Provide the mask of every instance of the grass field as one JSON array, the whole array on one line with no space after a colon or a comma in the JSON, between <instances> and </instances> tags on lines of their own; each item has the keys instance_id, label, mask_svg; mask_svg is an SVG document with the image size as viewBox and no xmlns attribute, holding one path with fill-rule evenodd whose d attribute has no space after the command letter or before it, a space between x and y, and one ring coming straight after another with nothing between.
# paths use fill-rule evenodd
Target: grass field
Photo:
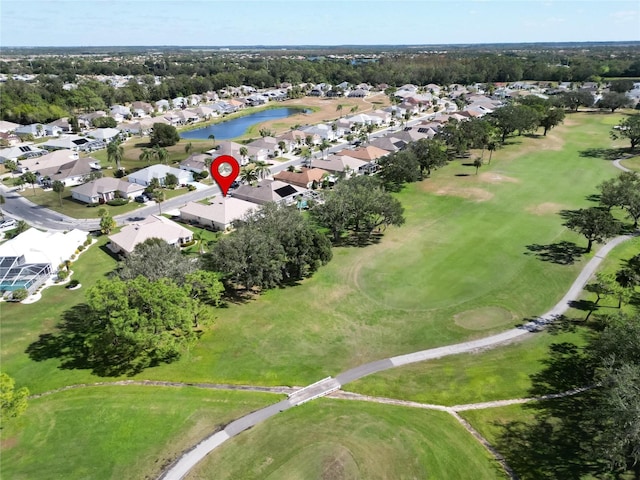
<instances>
[{"instance_id":1,"label":"grass field","mask_svg":"<svg viewBox=\"0 0 640 480\"><path fill-rule=\"evenodd\" d=\"M237 417L278 400L278 395L217 391L189 388L127 386L123 387L93 387L63 392L30 401L28 414L5 424L0 432L2 441L2 461L0 465L0 476L7 479L28 480L48 478L111 480L153 478L161 472L163 466L174 460L181 452L208 435L211 431Z\"/></svg>"},{"instance_id":2,"label":"grass field","mask_svg":"<svg viewBox=\"0 0 640 480\"><path fill-rule=\"evenodd\" d=\"M603 179L616 175L617 171L609 162L580 156L579 151L590 146L609 145L608 131L615 117L599 115L581 115L551 132L548 138L523 138L495 153L492 165L483 166L479 175L455 176L474 170L457 162L435 173L428 181L411 185L398 195L406 208L407 224L387 231L382 243L362 248L335 248L333 261L301 285L267 292L249 303L231 304L219 311L213 331L206 332L192 351L173 364L145 371L144 378L241 383L304 385L368 361L487 335L510 326L503 320L511 316L514 325L525 318L543 313L561 297L583 264L579 257L570 266L541 260L538 253L527 249L528 244L550 249L561 240L584 245L584 240L563 228L557 210L588 205L586 198ZM3 364L34 391L68 383L71 372L56 370L54 361L31 363L20 351L14 356L3 353ZM492 321L466 328L454 319L474 318L474 312L490 307L502 313L497 323ZM38 314L20 343L24 351L35 334L53 326L51 321L38 329ZM31 372L24 376L12 366L16 360Z\"/></svg>"},{"instance_id":3,"label":"grass field","mask_svg":"<svg viewBox=\"0 0 640 480\"><path fill-rule=\"evenodd\" d=\"M531 386L530 376L544 369L543 361L548 355L548 347L554 343L570 342L579 345L585 344L584 334L588 329L578 327L574 332L542 332L512 344L483 352L458 355L428 362L420 363L366 377L345 387L346 390L368 395L389 397L445 405L455 405L527 397ZM604 260L599 271L606 273L613 273L618 270L624 261L640 253L640 238L634 238L615 248ZM616 298L611 297L601 300L598 313L614 313L618 311ZM585 318L586 312L570 308L565 316L580 320ZM581 299L595 301L595 294L583 292Z\"/></svg>"},{"instance_id":4,"label":"grass field","mask_svg":"<svg viewBox=\"0 0 640 480\"><path fill-rule=\"evenodd\" d=\"M271 480L320 479L330 480L345 479L391 479L458 478L491 479L504 478L498 466L476 440L465 432L462 426L446 413L367 403L323 399L285 412L264 424L258 425L210 454L187 478L191 480L202 479L258 479Z\"/></svg>"},{"instance_id":5,"label":"grass field","mask_svg":"<svg viewBox=\"0 0 640 480\"><path fill-rule=\"evenodd\" d=\"M620 163L627 168L637 172L640 172L640 156L636 156L622 161Z\"/></svg>"},{"instance_id":6,"label":"grass field","mask_svg":"<svg viewBox=\"0 0 640 480\"><path fill-rule=\"evenodd\" d=\"M177 362L144 371L138 378L192 382L197 381L278 385L304 385L368 361L489 335L546 311L560 299L587 259L578 253L587 241L563 227L558 213L561 209L585 207L599 182L619 174L610 162L580 153L590 148L612 148L608 132L620 117L615 115L575 114L546 137L508 139L510 144L494 153L492 164L483 166L479 173L457 160L425 181L408 187L398 195L406 209L407 224L387 230L381 242L364 248L344 247L334 249L334 259L310 279L286 289L272 290L248 302L231 303L219 311L213 328L205 332L197 345ZM350 419L360 413L388 419L385 424L358 433L372 449L371 463L386 453L377 449L394 440L392 425L418 429L420 442L442 440L441 431L450 432L451 441L431 460L426 448L408 438L401 448L420 460L413 464L399 453L388 454L388 468L407 467L407 477L423 478L424 467L443 473L432 478L456 478L457 462L481 462L484 478L496 478L484 452L466 456L458 451L477 445L451 419L432 412L396 413L394 407L336 403L322 400L283 414L239 438L255 438L257 452L265 451L260 442L278 447L297 432L284 424L300 415L314 426L298 443L312 442L323 424L332 425L339 441L358 431ZM551 337L540 333L532 341L481 354L462 356L428 364L427 371L403 369L409 376L371 378L370 391L378 395L407 397L441 403L463 403L516 396L527 387L527 374L537 368ZM71 292L59 286L45 290L41 301L32 305L1 305L2 369L36 393L70 384L103 381L86 370L61 369L59 360L32 361L24 351L42 334L53 330L63 312L83 300L83 291L114 268L116 260L94 245L72 267L84 288ZM326 467L309 453L282 452L281 471L269 470L271 478L281 478L285 470L313 473ZM355 478L372 478L340 445L323 447L317 442L312 446L326 452L326 458L345 458L345 472ZM235 465L231 453L224 471L215 473L235 478L250 466L274 464L264 452L264 460ZM284 432L268 441L275 425Z\"/></svg>"}]
</instances>

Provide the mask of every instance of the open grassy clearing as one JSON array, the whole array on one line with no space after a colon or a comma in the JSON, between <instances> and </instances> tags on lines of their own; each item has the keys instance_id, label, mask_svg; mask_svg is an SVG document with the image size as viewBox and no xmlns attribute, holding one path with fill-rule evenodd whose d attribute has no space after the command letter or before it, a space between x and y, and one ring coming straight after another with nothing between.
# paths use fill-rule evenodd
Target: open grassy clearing
<instances>
[{"instance_id":1,"label":"open grassy clearing","mask_svg":"<svg viewBox=\"0 0 640 480\"><path fill-rule=\"evenodd\" d=\"M174 460L181 452L231 420L276 401L277 395L229 391L215 391L192 388L150 387L125 386L121 387L95 387L63 392L30 401L28 413L22 417L3 425L0 474L4 478L16 480L51 478L77 479L84 478L112 480L152 478L158 475L164 465Z\"/></svg>"},{"instance_id":2,"label":"open grassy clearing","mask_svg":"<svg viewBox=\"0 0 640 480\"><path fill-rule=\"evenodd\" d=\"M373 396L380 396L448 406L526 397L531 384L530 376L544 369L543 360L547 357L549 345L561 342L584 343L582 329L574 333L551 334L546 332L540 333L529 339L487 351L476 353L463 354L432 361L415 364L370 376L345 386L345 390Z\"/></svg>"},{"instance_id":3,"label":"open grassy clearing","mask_svg":"<svg viewBox=\"0 0 640 480\"><path fill-rule=\"evenodd\" d=\"M640 172L640 156L636 156L628 159L623 160L619 163L627 168L637 172Z\"/></svg>"},{"instance_id":4,"label":"open grassy clearing","mask_svg":"<svg viewBox=\"0 0 640 480\"><path fill-rule=\"evenodd\" d=\"M348 479L429 478L463 478L486 479L505 478L497 465L477 441L446 413L358 402L323 399L285 412L239 436L210 454L187 478L192 479L291 479L312 478L328 480Z\"/></svg>"},{"instance_id":5,"label":"open grassy clearing","mask_svg":"<svg viewBox=\"0 0 640 480\"><path fill-rule=\"evenodd\" d=\"M521 341L483 352L458 355L432 361L420 363L372 375L346 386L346 390L368 395L381 396L434 404L455 405L527 397L531 386L530 376L541 371L544 367L543 361L548 357L549 346L555 343L570 342L582 346L585 342L584 335L586 328L579 328L572 332L542 332ZM622 261L640 253L640 238L634 238L615 248L603 262L599 271L612 274L619 269ZM601 307L597 313L618 313L616 298L601 299ZM574 308L567 311L567 318L584 319L586 312ZM595 301L595 295L584 291L580 299ZM492 310L478 310L487 315L482 320L496 318L491 316Z\"/></svg>"},{"instance_id":6,"label":"open grassy clearing","mask_svg":"<svg viewBox=\"0 0 640 480\"><path fill-rule=\"evenodd\" d=\"M311 279L298 286L268 292L253 303L234 305L220 312L215 331L206 334L190 354L177 363L146 373L181 378L186 370L196 377L201 371L222 381L305 384L368 361L485 335L506 328L503 322L485 324L487 330L461 328L453 318L458 314L492 306L510 312L516 322L544 312L560 298L585 261L570 255L556 260L574 263L567 265L540 260L540 253L528 250L527 245L539 245L545 252L561 241L576 242L581 249L585 241L565 229L554 212L541 215L528 212L531 206L550 202L572 208L584 206L598 183L618 173L610 163L578 156L585 144L608 144L608 127L599 123L604 117L583 115L571 126L561 127L552 133L565 145L563 150L540 151L545 139L533 138L517 139L523 143L494 153L493 165L482 167L487 171L516 179L520 182L484 182L481 175L457 178L454 174L470 170L457 162L437 172L432 179L410 186L398 195L407 209L407 224L397 229L388 229L382 242L364 249L342 248L334 249L334 260ZM492 199L482 202L430 192L446 186L459 188L476 187L494 194ZM520 157L515 153L520 146L531 152Z\"/></svg>"},{"instance_id":7,"label":"open grassy clearing","mask_svg":"<svg viewBox=\"0 0 640 480\"><path fill-rule=\"evenodd\" d=\"M407 224L387 231L381 243L363 248L336 248L333 261L301 285L270 291L249 303L232 304L218 311L215 327L204 334L198 344L178 362L145 371L140 377L180 381L212 381L236 383L304 385L368 361L483 336L506 328L509 314L514 324L547 310L563 295L585 260L569 255L560 258L575 263L566 265L540 260L540 252L529 251L526 245L537 245L546 251L562 240L585 245L585 241L561 226L561 219L554 213L530 213L531 207L549 202L571 208L588 205L586 198L602 180L618 174L610 162L580 157L579 151L590 146L608 145L609 115L572 115L570 124L553 130L549 138L515 138L516 144L495 152L492 164L482 167L482 175L457 178L456 174L474 171L459 161L435 173L429 181L411 185L398 195L406 208ZM2 354L7 370L36 391L70 383L74 372L56 370L56 361L33 363L17 350L13 355ZM61 304L42 329L35 305L33 323L26 322L22 341L15 344L23 353L36 334L52 327L64 308ZM484 202L436 193L440 188L459 189L476 188L494 195ZM470 318L488 308L503 314L497 319L461 326L459 318ZM547 141L555 142L561 149L542 150ZM495 180L495 175L518 181ZM76 378L85 378L89 374L76 372Z\"/></svg>"}]
</instances>

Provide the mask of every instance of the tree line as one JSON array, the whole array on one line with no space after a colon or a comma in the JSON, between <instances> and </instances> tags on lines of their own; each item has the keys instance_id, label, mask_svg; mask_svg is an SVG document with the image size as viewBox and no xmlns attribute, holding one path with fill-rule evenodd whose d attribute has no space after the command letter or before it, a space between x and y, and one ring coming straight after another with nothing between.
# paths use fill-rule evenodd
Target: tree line
<instances>
[{"instance_id":1,"label":"tree line","mask_svg":"<svg viewBox=\"0 0 640 480\"><path fill-rule=\"evenodd\" d=\"M100 62L89 59L43 58L4 64L7 74L13 69L38 75L34 83L9 80L0 87L0 119L22 123L47 122L61 117L88 111L103 110L108 106L136 101L153 101L220 90L232 86L249 85L259 88L277 86L284 82L293 84L326 82L336 84L346 81L351 83L386 84L397 86L409 83L420 85L432 83L440 85L509 82L531 80L584 82L588 80L603 81L608 76L640 76L640 62L630 54L618 51L616 58L594 54L587 56L575 53L565 57L559 54L537 52L521 55L480 52L452 52L448 54L390 54L370 62L352 62L346 59L294 59L275 56L259 56L244 58L204 55L173 55L148 57L143 63L122 61ZM121 89L96 80L82 79L78 75L115 75L136 75ZM65 91L63 83L77 81L78 88ZM160 84L155 84L156 75L162 78Z\"/></svg>"}]
</instances>

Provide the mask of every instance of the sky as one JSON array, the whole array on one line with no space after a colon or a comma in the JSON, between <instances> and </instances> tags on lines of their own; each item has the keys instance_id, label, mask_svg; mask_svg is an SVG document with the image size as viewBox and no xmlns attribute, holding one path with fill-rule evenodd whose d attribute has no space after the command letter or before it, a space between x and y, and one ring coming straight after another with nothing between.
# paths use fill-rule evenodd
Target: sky
<instances>
[{"instance_id":1,"label":"sky","mask_svg":"<svg viewBox=\"0 0 640 480\"><path fill-rule=\"evenodd\" d=\"M434 0L298 0L294 1L156 0L0 0L0 48L12 46L214 46L283 45L407 45L587 41L640 41L640 0L474 0L456 1Z\"/></svg>"}]
</instances>

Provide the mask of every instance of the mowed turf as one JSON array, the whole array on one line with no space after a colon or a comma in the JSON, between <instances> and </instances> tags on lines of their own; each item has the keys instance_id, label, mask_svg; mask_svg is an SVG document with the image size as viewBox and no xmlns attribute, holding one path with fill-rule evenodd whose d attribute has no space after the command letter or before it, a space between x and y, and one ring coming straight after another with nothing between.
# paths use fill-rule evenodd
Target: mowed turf
<instances>
[{"instance_id":1,"label":"mowed turf","mask_svg":"<svg viewBox=\"0 0 640 480\"><path fill-rule=\"evenodd\" d=\"M186 477L191 480L210 479L259 479L263 480L326 479L426 479L496 479L505 477L486 450L447 413L371 403L323 399L285 412L237 437L213 452Z\"/></svg>"},{"instance_id":2,"label":"mowed turf","mask_svg":"<svg viewBox=\"0 0 640 480\"><path fill-rule=\"evenodd\" d=\"M117 387L93 387L66 391L30 401L28 413L19 418L5 423L1 431L1 447L0 478L16 480L49 479L74 479L111 480L155 478L165 465L175 460L183 450L187 449L232 419L277 401L278 395L229 391L216 391L192 388L121 386Z\"/></svg>"},{"instance_id":3,"label":"mowed turf","mask_svg":"<svg viewBox=\"0 0 640 480\"><path fill-rule=\"evenodd\" d=\"M611 116L573 115L569 125L557 128L546 138L520 138L495 154L491 165L483 166L479 175L457 161L435 173L432 179L409 186L398 195L406 209L407 223L403 227L387 229L381 243L363 248L336 248L332 262L299 286L270 291L247 304L233 305L220 311L214 331L206 333L191 353L175 364L149 371L145 375L176 378L191 377L231 382L303 385L372 360L484 336L509 327L502 321L485 324L484 330L463 328L454 321L457 314L494 306L511 314L514 324L545 312L561 298L584 264L586 258L576 257L573 264L566 265L542 261L529 245L545 246L565 240L583 248L587 241L562 226L559 209L584 207L600 182L619 173L610 162L579 156L582 149L610 144L609 133ZM470 188L476 197L466 198ZM457 177L458 173L469 173L469 177Z\"/></svg>"},{"instance_id":4,"label":"mowed turf","mask_svg":"<svg viewBox=\"0 0 640 480\"><path fill-rule=\"evenodd\" d=\"M482 352L457 355L395 369L366 377L346 386L346 390L368 395L388 397L450 406L455 405L528 397L531 386L531 375L539 372L545 367L544 362L548 355L550 345L565 342L584 345L588 328L581 326L588 312L574 308L567 311L566 318L575 319L576 330L570 332L553 330L536 333L523 340ZM613 274L623 265L624 261L640 253L640 238L632 238L613 249L600 265L599 272ZM601 300L595 314L614 314L619 312L617 298L608 297ZM579 299L595 302L595 294L584 291ZM496 316L489 311L486 316L495 320Z\"/></svg>"},{"instance_id":5,"label":"mowed turf","mask_svg":"<svg viewBox=\"0 0 640 480\"><path fill-rule=\"evenodd\" d=\"M492 164L483 166L476 177L473 169L456 160L421 183L410 185L398 195L406 209L407 224L386 231L381 243L363 248L335 248L333 261L300 285L268 291L257 299L218 310L215 326L204 334L196 346L175 363L147 370L138 377L164 380L226 382L231 383L304 385L372 360L484 336L509 327L504 318L513 317L513 324L546 311L563 295L585 262L579 258L570 266L542 261L526 247L535 244L544 246L562 240L573 241L582 247L587 243L577 235L567 231L557 213L558 209L583 207L600 182L619 173L608 161L580 156L580 150L611 145L608 133L616 116L580 114L570 116L567 124L552 131L547 138L515 138L504 149L494 152ZM56 370L57 360L35 363L22 354L37 334L52 328L62 312L75 303L66 297L56 304L42 302L28 308L21 306L1 307L22 318L10 317L14 335L13 355L2 354L3 366L21 383L37 391L86 380L88 373ZM504 313L496 321L478 322L465 329L456 319L467 318L488 307ZM100 277L107 272L96 267L93 274ZM82 301L82 290L75 293L76 303Z\"/></svg>"}]
</instances>

